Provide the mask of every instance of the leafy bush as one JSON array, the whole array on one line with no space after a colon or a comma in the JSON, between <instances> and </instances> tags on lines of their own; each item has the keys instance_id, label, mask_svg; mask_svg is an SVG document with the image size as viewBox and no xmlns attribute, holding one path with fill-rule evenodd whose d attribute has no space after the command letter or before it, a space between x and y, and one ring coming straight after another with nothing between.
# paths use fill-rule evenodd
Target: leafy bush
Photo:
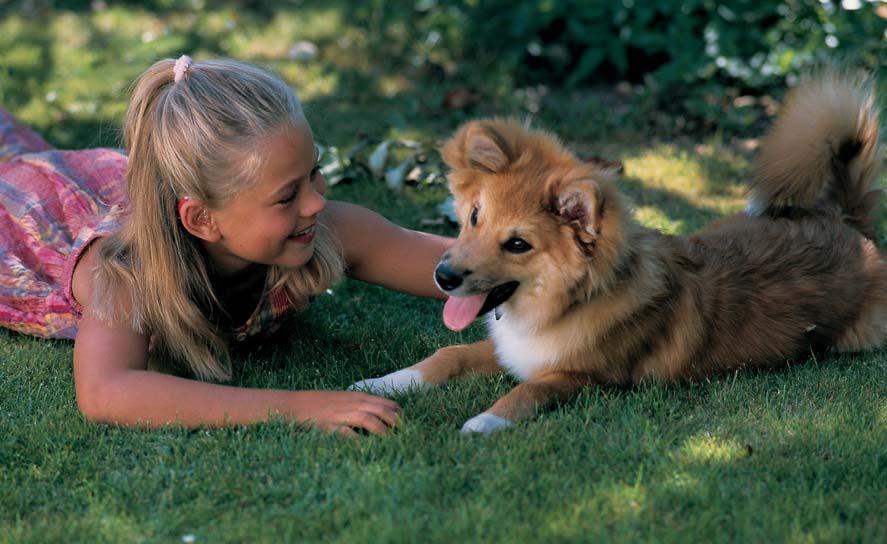
<instances>
[{"instance_id":1,"label":"leafy bush","mask_svg":"<svg viewBox=\"0 0 887 544\"><path fill-rule=\"evenodd\" d=\"M645 110L679 111L704 122L723 124L722 106L740 96L760 96L784 87L802 72L819 65L832 63L875 70L887 60L887 7L876 1L739 0L729 3L712 0L658 0L652 3L635 0L421 0L414 2L376 2L366 2L352 14L378 29L377 44L392 54L412 59L413 65L423 62L438 63L452 73L465 66L497 85L522 86L540 84L575 87L626 81L642 85L639 99ZM737 124L749 124L756 118L737 113Z\"/></svg>"},{"instance_id":2,"label":"leafy bush","mask_svg":"<svg viewBox=\"0 0 887 544\"><path fill-rule=\"evenodd\" d=\"M714 77L756 89L774 83L779 78L836 56L850 63L875 68L887 58L884 33L887 21L878 14L875 2L860 4L858 9L848 10L832 2L811 2L792 0L744 0L728 3L705 0L659 0L655 2L561 0L490 0L481 2L456 2L469 10L468 53L487 52L498 61L513 65L520 79L565 78L568 83L588 82L597 75L637 80L648 73L666 85L691 83Z\"/></svg>"}]
</instances>

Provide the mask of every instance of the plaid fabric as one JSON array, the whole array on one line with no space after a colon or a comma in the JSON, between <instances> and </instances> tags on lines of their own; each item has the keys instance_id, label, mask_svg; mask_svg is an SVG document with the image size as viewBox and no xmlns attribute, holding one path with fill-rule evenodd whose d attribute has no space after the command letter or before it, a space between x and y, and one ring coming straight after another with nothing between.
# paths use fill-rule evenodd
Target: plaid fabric
<instances>
[{"instance_id":1,"label":"plaid fabric","mask_svg":"<svg viewBox=\"0 0 887 544\"><path fill-rule=\"evenodd\" d=\"M128 203L125 190L126 156L118 149L100 149L77 151L54 150L37 134L17 121L0 107L0 252L0 326L30 335L51 338L74 338L82 309L71 293L71 283L75 264L84 250L97 238L110 235L120 227ZM253 315L240 327L231 332L236 340L276 331L278 318L294 308L285 295L277 290L263 296Z\"/></svg>"},{"instance_id":2,"label":"plaid fabric","mask_svg":"<svg viewBox=\"0 0 887 544\"><path fill-rule=\"evenodd\" d=\"M281 324L280 318L297 308L291 302L283 290L279 289L268 292L266 287L266 292L261 298L255 311L245 323L233 331L233 338L238 341L243 341L253 337L261 338L269 336L278 330Z\"/></svg>"}]
</instances>

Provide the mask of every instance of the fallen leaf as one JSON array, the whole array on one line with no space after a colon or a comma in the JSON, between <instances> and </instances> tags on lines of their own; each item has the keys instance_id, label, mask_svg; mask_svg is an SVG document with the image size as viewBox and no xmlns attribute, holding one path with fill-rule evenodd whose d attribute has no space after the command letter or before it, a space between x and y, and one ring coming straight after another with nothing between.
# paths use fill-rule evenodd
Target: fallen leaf
<instances>
[{"instance_id":1,"label":"fallen leaf","mask_svg":"<svg viewBox=\"0 0 887 544\"><path fill-rule=\"evenodd\" d=\"M379 144L369 157L367 162L367 166L374 176L378 177L382 177L384 170L388 154L388 152L391 142L390 140L386 140Z\"/></svg>"},{"instance_id":2,"label":"fallen leaf","mask_svg":"<svg viewBox=\"0 0 887 544\"><path fill-rule=\"evenodd\" d=\"M412 165L412 160L408 159L397 166L386 171L385 178L386 185L390 188L396 191L400 191L403 189L407 170Z\"/></svg>"}]
</instances>

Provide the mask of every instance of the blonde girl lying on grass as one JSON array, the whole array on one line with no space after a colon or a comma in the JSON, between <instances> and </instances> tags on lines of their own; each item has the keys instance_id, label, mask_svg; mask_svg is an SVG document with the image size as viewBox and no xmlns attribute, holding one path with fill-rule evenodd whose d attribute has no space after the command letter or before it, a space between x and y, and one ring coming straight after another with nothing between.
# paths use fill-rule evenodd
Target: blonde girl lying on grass
<instances>
[{"instance_id":1,"label":"blonde girl lying on grass","mask_svg":"<svg viewBox=\"0 0 887 544\"><path fill-rule=\"evenodd\" d=\"M126 156L115 150L58 151L0 108L0 313L0 325L33 336L74 339L74 376L78 408L91 421L150 426L177 423L185 426L247 424L277 416L347 435L359 429L382 435L396 422L399 406L389 400L359 392L263 390L220 385L231 377L229 343L273 332L283 314L301 308L343 274L411 294L440 298L431 271L450 240L401 228L360 206L324 200L325 181L318 169L313 135L294 93L282 80L254 66L232 60L194 61L184 56L155 63L135 83L124 127ZM192 380L153 370L155 360L177 360Z\"/></svg>"}]
</instances>

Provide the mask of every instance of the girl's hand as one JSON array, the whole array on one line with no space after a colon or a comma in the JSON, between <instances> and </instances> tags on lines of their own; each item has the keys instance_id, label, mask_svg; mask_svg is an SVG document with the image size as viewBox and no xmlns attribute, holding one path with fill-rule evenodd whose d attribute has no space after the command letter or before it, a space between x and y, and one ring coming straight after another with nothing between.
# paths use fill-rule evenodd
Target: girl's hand
<instances>
[{"instance_id":1,"label":"girl's hand","mask_svg":"<svg viewBox=\"0 0 887 544\"><path fill-rule=\"evenodd\" d=\"M328 432L350 436L358 436L354 429L362 429L377 435L384 435L397 424L401 409L395 402L381 397L359 392L331 391L299 391L294 393L296 399L293 408L292 416L297 420L307 423Z\"/></svg>"}]
</instances>

